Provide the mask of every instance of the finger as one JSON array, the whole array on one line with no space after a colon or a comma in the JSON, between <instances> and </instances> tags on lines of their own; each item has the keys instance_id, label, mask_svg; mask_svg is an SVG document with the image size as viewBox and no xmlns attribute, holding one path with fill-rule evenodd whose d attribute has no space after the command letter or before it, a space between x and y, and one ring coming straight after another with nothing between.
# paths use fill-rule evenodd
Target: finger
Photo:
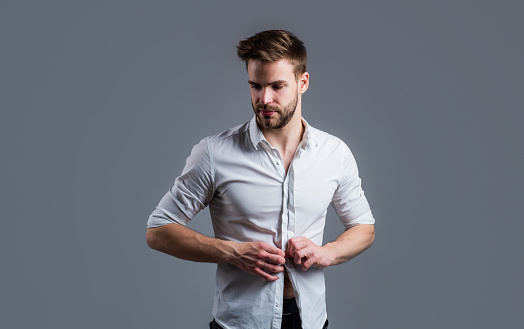
<instances>
[{"instance_id":1,"label":"finger","mask_svg":"<svg viewBox=\"0 0 524 329\"><path fill-rule=\"evenodd\" d=\"M284 251L279 248L276 247L263 242L262 241L260 247L270 254L278 255L282 257L285 257L285 255Z\"/></svg>"},{"instance_id":2,"label":"finger","mask_svg":"<svg viewBox=\"0 0 524 329\"><path fill-rule=\"evenodd\" d=\"M300 244L300 240L297 238L293 238L288 241L288 245L287 250L288 257L294 257L297 250L301 249L302 247Z\"/></svg>"},{"instance_id":3,"label":"finger","mask_svg":"<svg viewBox=\"0 0 524 329\"><path fill-rule=\"evenodd\" d=\"M298 250L303 249L309 246L311 242L311 241L304 237L294 237L296 238L291 238L288 243L288 248L290 251L293 256Z\"/></svg>"},{"instance_id":4,"label":"finger","mask_svg":"<svg viewBox=\"0 0 524 329\"><path fill-rule=\"evenodd\" d=\"M289 239L289 243L296 245L301 245L305 244L310 240L302 236L298 236L300 237L294 237Z\"/></svg>"},{"instance_id":5,"label":"finger","mask_svg":"<svg viewBox=\"0 0 524 329\"><path fill-rule=\"evenodd\" d=\"M260 269L274 273L278 273L283 271L284 269L284 267L279 265L274 265L266 262L260 261L259 260L256 264Z\"/></svg>"},{"instance_id":6,"label":"finger","mask_svg":"<svg viewBox=\"0 0 524 329\"><path fill-rule=\"evenodd\" d=\"M279 277L277 276L270 275L270 274L257 267L255 267L252 272L252 273L261 277L269 281L275 281L279 279Z\"/></svg>"},{"instance_id":7,"label":"finger","mask_svg":"<svg viewBox=\"0 0 524 329\"><path fill-rule=\"evenodd\" d=\"M313 255L313 250L312 252L311 248L305 248L303 249L297 250L294 257L294 260L296 264L301 264L306 261Z\"/></svg>"},{"instance_id":8,"label":"finger","mask_svg":"<svg viewBox=\"0 0 524 329\"><path fill-rule=\"evenodd\" d=\"M311 266L315 264L316 260L316 258L314 257L309 257L302 265L302 269L303 271L307 271Z\"/></svg>"},{"instance_id":9,"label":"finger","mask_svg":"<svg viewBox=\"0 0 524 329\"><path fill-rule=\"evenodd\" d=\"M299 264L298 265L302 264L302 260L303 256L302 258L298 253L296 253L293 259L295 264Z\"/></svg>"},{"instance_id":10,"label":"finger","mask_svg":"<svg viewBox=\"0 0 524 329\"><path fill-rule=\"evenodd\" d=\"M266 250L268 253L276 255L281 257L285 257L285 252L277 247L269 246L270 247L269 251L267 248Z\"/></svg>"},{"instance_id":11,"label":"finger","mask_svg":"<svg viewBox=\"0 0 524 329\"><path fill-rule=\"evenodd\" d=\"M293 237L288 240L291 241L295 243L302 242L300 241L305 241L310 240L303 236L299 236L297 237Z\"/></svg>"},{"instance_id":12,"label":"finger","mask_svg":"<svg viewBox=\"0 0 524 329\"><path fill-rule=\"evenodd\" d=\"M295 248L293 243L289 242L286 250L286 256L289 257L294 257L295 253Z\"/></svg>"},{"instance_id":13,"label":"finger","mask_svg":"<svg viewBox=\"0 0 524 329\"><path fill-rule=\"evenodd\" d=\"M288 243L288 245L285 252L285 257L293 257L290 245Z\"/></svg>"},{"instance_id":14,"label":"finger","mask_svg":"<svg viewBox=\"0 0 524 329\"><path fill-rule=\"evenodd\" d=\"M278 255L271 254L267 253L265 259L266 261L273 264L281 265L285 264L285 257Z\"/></svg>"}]
</instances>

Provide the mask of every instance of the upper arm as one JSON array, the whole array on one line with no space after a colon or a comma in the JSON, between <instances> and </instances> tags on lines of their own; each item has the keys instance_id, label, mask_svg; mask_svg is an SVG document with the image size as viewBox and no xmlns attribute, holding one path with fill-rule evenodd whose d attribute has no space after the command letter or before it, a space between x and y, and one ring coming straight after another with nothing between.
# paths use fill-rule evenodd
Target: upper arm
<instances>
[{"instance_id":1,"label":"upper arm","mask_svg":"<svg viewBox=\"0 0 524 329\"><path fill-rule=\"evenodd\" d=\"M354 226L358 224L374 224L374 219L368 202L364 194L361 184L361 180L358 173L357 165L352 153L346 145L342 143L341 148L345 155L341 158L340 171L340 179L336 190L333 196L331 203L336 212L346 229Z\"/></svg>"},{"instance_id":2,"label":"upper arm","mask_svg":"<svg viewBox=\"0 0 524 329\"><path fill-rule=\"evenodd\" d=\"M186 160L186 164L181 175L177 177L173 185L163 197L156 208L150 216L147 224L148 228L157 227L171 223L176 223L184 225L191 219L201 210L207 206L211 200L214 192L214 170L210 152L208 146L207 142L204 138L200 143L193 147L191 154Z\"/></svg>"}]
</instances>

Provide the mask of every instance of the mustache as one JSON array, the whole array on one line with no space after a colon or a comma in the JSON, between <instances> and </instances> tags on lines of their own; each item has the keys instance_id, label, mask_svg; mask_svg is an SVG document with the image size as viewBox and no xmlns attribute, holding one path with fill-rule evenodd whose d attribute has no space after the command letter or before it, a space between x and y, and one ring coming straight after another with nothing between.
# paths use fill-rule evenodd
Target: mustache
<instances>
[{"instance_id":1,"label":"mustache","mask_svg":"<svg viewBox=\"0 0 524 329\"><path fill-rule=\"evenodd\" d=\"M259 104L254 108L259 111L264 110L268 110L278 112L280 112L280 108L276 106L260 104Z\"/></svg>"}]
</instances>

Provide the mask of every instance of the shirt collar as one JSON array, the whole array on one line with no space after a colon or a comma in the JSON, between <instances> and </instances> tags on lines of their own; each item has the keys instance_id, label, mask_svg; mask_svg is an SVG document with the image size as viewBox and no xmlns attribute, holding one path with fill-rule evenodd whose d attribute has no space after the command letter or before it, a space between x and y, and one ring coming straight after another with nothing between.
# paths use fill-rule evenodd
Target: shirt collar
<instances>
[{"instance_id":1,"label":"shirt collar","mask_svg":"<svg viewBox=\"0 0 524 329\"><path fill-rule=\"evenodd\" d=\"M258 145L262 142L269 144L257 124L256 117L254 115L250 122L249 127L249 134L254 147L258 150ZM318 146L318 141L314 132L311 126L307 122L304 118L301 118L303 123L305 127L305 130L301 144L304 150L309 143L309 140L313 142L315 146Z\"/></svg>"},{"instance_id":2,"label":"shirt collar","mask_svg":"<svg viewBox=\"0 0 524 329\"><path fill-rule=\"evenodd\" d=\"M256 116L253 116L252 120L250 122L249 126L249 130L250 138L252 142L254 147L258 150L258 146L260 142L265 141L267 142L263 134L257 124L256 120Z\"/></svg>"}]
</instances>

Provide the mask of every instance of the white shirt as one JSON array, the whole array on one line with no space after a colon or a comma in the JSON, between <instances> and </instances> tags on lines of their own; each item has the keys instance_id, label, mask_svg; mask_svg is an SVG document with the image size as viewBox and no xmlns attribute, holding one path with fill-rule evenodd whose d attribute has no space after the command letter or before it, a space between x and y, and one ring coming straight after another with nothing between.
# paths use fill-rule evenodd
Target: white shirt
<instances>
[{"instance_id":1,"label":"white shirt","mask_svg":"<svg viewBox=\"0 0 524 329\"><path fill-rule=\"evenodd\" d=\"M262 133L254 116L251 121L216 135L204 139L194 147L183 171L148 219L148 227L156 227L171 223L186 225L199 211L209 205L212 222L216 238L238 242L262 241L275 246L285 251L288 240L293 237L305 236L318 245L322 245L323 234L328 205L332 205L346 229L361 223L374 224L374 219L362 189L355 160L348 147L339 139L310 126L303 120L306 127L302 140L286 173L279 151L271 146ZM226 329L261 328L281 329L284 278L282 273L274 274L281 278L273 282L243 271L233 265L221 263L217 265L215 293L213 315L218 323ZM320 329L326 320L324 271L313 266L304 272L288 258L285 265L293 286L304 329Z\"/></svg>"}]
</instances>

